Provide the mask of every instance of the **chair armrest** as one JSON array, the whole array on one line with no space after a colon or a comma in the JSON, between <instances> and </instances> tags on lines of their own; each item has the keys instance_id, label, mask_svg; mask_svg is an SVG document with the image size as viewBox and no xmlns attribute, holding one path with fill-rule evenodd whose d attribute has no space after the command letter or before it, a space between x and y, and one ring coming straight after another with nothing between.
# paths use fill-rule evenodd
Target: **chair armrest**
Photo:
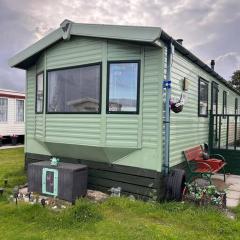
<instances>
[{"instance_id":1,"label":"chair armrest","mask_svg":"<svg viewBox=\"0 0 240 240\"><path fill-rule=\"evenodd\" d=\"M189 161L189 166L192 165L205 165L209 170L209 172L212 172L212 169L210 165L204 161L196 160L191 160L193 161Z\"/></svg>"},{"instance_id":2,"label":"chair armrest","mask_svg":"<svg viewBox=\"0 0 240 240\"><path fill-rule=\"evenodd\" d=\"M225 158L221 155L219 154L213 154L208 157L210 158L215 158L223 161L226 162Z\"/></svg>"}]
</instances>

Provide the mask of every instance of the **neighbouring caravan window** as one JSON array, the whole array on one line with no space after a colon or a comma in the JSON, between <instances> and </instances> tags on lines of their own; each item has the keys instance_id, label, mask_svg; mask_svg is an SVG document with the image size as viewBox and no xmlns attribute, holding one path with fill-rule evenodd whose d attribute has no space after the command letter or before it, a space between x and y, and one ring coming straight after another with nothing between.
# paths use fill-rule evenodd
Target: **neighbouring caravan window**
<instances>
[{"instance_id":1,"label":"neighbouring caravan window","mask_svg":"<svg viewBox=\"0 0 240 240\"><path fill-rule=\"evenodd\" d=\"M139 77L140 68L140 64L137 60L133 62L109 62L108 67L108 83L107 106L107 113L138 113L139 86L139 82L140 76Z\"/></svg>"},{"instance_id":2,"label":"neighbouring caravan window","mask_svg":"<svg viewBox=\"0 0 240 240\"><path fill-rule=\"evenodd\" d=\"M36 113L42 113L43 111L43 105L44 93L43 89L44 91L44 75L43 73L39 73L38 75L37 73L36 84Z\"/></svg>"},{"instance_id":3,"label":"neighbouring caravan window","mask_svg":"<svg viewBox=\"0 0 240 240\"><path fill-rule=\"evenodd\" d=\"M212 91L211 108L213 114L217 114L218 112L218 92L219 92L218 88L218 84L214 82L212 82Z\"/></svg>"},{"instance_id":4,"label":"neighbouring caravan window","mask_svg":"<svg viewBox=\"0 0 240 240\"><path fill-rule=\"evenodd\" d=\"M19 122L24 122L24 100L16 100L16 121Z\"/></svg>"},{"instance_id":5,"label":"neighbouring caravan window","mask_svg":"<svg viewBox=\"0 0 240 240\"><path fill-rule=\"evenodd\" d=\"M8 99L6 98L0 98L0 122L7 122L8 118Z\"/></svg>"},{"instance_id":6,"label":"neighbouring caravan window","mask_svg":"<svg viewBox=\"0 0 240 240\"><path fill-rule=\"evenodd\" d=\"M208 82L205 80L201 78L199 78L199 82L198 103L198 112L199 116L207 117L208 115Z\"/></svg>"},{"instance_id":7,"label":"neighbouring caravan window","mask_svg":"<svg viewBox=\"0 0 240 240\"><path fill-rule=\"evenodd\" d=\"M227 92L225 91L223 91L223 113L222 111L223 115L227 114Z\"/></svg>"},{"instance_id":8,"label":"neighbouring caravan window","mask_svg":"<svg viewBox=\"0 0 240 240\"><path fill-rule=\"evenodd\" d=\"M101 103L100 99L101 93L101 64L93 64L70 68L56 70L52 70L48 71L48 95L47 112L50 113L100 113L100 107Z\"/></svg>"},{"instance_id":9,"label":"neighbouring caravan window","mask_svg":"<svg viewBox=\"0 0 240 240\"><path fill-rule=\"evenodd\" d=\"M235 114L238 114L238 98L235 98Z\"/></svg>"}]
</instances>

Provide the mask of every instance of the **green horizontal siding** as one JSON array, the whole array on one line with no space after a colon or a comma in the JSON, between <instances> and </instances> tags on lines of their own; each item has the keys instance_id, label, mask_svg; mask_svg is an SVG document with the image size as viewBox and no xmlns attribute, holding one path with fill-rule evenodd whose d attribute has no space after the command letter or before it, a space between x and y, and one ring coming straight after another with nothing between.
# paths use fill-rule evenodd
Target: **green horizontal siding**
<instances>
[{"instance_id":1,"label":"green horizontal siding","mask_svg":"<svg viewBox=\"0 0 240 240\"><path fill-rule=\"evenodd\" d=\"M107 54L108 60L112 61L117 60L121 60L119 59L126 60L139 60L141 57L141 47L138 45L131 44L129 43L125 43L117 41L108 41L107 48Z\"/></svg>"},{"instance_id":2,"label":"green horizontal siding","mask_svg":"<svg viewBox=\"0 0 240 240\"><path fill-rule=\"evenodd\" d=\"M35 66L33 67L27 71L26 78L27 76L27 80L26 82L27 86L26 99L27 97L26 104L26 131L27 137L34 136L35 130L35 87L36 87L35 83L36 75Z\"/></svg>"},{"instance_id":3,"label":"green horizontal siding","mask_svg":"<svg viewBox=\"0 0 240 240\"><path fill-rule=\"evenodd\" d=\"M42 114L38 114L36 115L35 116L35 137L41 140L43 140L44 136L43 120L43 116Z\"/></svg>"},{"instance_id":4,"label":"green horizontal siding","mask_svg":"<svg viewBox=\"0 0 240 240\"><path fill-rule=\"evenodd\" d=\"M72 37L71 41L62 41L57 44L53 47L47 50L47 60L46 58L47 69L61 68L64 67L79 65L97 62L100 62L102 59L102 41L97 39L76 38Z\"/></svg>"},{"instance_id":5,"label":"green horizontal siding","mask_svg":"<svg viewBox=\"0 0 240 240\"><path fill-rule=\"evenodd\" d=\"M230 90L204 71L177 52L175 52L173 60L172 75L172 97L179 98L182 91L182 82L185 77L189 82L189 89L187 93L187 100L181 113L176 114L171 111L171 122L170 145L170 164L173 166L185 161L183 155L183 150L190 148L194 146L208 142L209 122L209 118L202 117L198 117L198 78L201 77L208 81L209 81L208 102L208 108L210 111L211 105L211 82L214 81L219 84L218 105L218 113L222 113L223 91L227 91L228 94L227 99L227 105L228 113L234 113L235 96L239 98L237 94ZM226 121L224 118L223 120L221 140L222 144L226 144Z\"/></svg>"},{"instance_id":6,"label":"green horizontal siding","mask_svg":"<svg viewBox=\"0 0 240 240\"><path fill-rule=\"evenodd\" d=\"M143 134L142 139L142 143L144 147L148 147L157 148L159 144L159 139L161 135L162 123L161 119L162 115L162 88L163 70L163 66L161 62L161 51L154 48L148 47L145 52L144 71L143 96L142 108L143 114L143 128L142 132Z\"/></svg>"},{"instance_id":7,"label":"green horizontal siding","mask_svg":"<svg viewBox=\"0 0 240 240\"><path fill-rule=\"evenodd\" d=\"M164 116L164 92L162 92L162 82L166 75L166 49L140 45L133 43L101 39L81 37L72 37L70 41L62 41L57 43L40 56L36 65L27 71L27 92L28 98L26 107L27 121L27 151L40 154L44 152L49 155L59 155L86 159L91 160L113 162L123 165L134 166L151 169L161 170L163 155L164 136L165 132L163 124ZM43 70L74 66L102 61L102 114L45 114L35 115L35 73ZM188 98L183 111L178 114L171 112L170 155L170 165L174 166L184 161L182 151L186 149L208 141L209 118L198 117L198 80L199 76L209 81L209 111L211 104L211 82L216 80L177 52L175 52L172 71L172 97L179 98L182 91L182 79L187 78L189 82ZM107 61L116 61L119 60L141 60L140 115L112 114L106 114L106 92L107 70ZM228 91L227 99L228 113L233 113L236 94L217 81L219 85L219 100L218 111L222 113L222 91ZM222 145L226 144L226 120L223 119L221 139ZM232 134L228 141L233 142ZM231 125L230 132L233 130ZM68 144L67 148L63 147Z\"/></svg>"},{"instance_id":8,"label":"green horizontal siding","mask_svg":"<svg viewBox=\"0 0 240 240\"><path fill-rule=\"evenodd\" d=\"M87 144L91 143L94 145L100 144L100 117L96 115L88 116L90 115L82 115L81 117L75 114L71 116L62 114L58 115L50 114L46 116L46 141L54 142L56 141L61 142L72 143L72 142L80 144Z\"/></svg>"},{"instance_id":9,"label":"green horizontal siding","mask_svg":"<svg viewBox=\"0 0 240 240\"><path fill-rule=\"evenodd\" d=\"M119 147L128 145L130 147L138 148L138 133L139 117L137 116L119 115L112 115L107 117L106 122L106 145L108 146L112 146Z\"/></svg>"},{"instance_id":10,"label":"green horizontal siding","mask_svg":"<svg viewBox=\"0 0 240 240\"><path fill-rule=\"evenodd\" d=\"M161 141L162 127L162 102L161 93L163 74L162 53L161 49L154 47L149 47L132 43L101 39L81 37L72 37L70 41L62 41L57 43L47 50L40 57L35 67L39 71L58 68L75 66L85 64L97 62L102 62L102 114L39 114L35 115L35 72L28 79L28 90L31 94L29 96L28 102L31 108L26 115L30 122L27 136L30 140L26 143L28 152L41 154L44 152L48 155L60 155L65 157L82 158L88 160L115 162L119 164L133 166L150 169L154 169L160 171L162 158L162 139ZM119 60L141 60L140 114L106 114L106 93L107 71L107 61L115 61ZM46 97L46 87L45 89L45 99ZM64 147L66 143L68 147Z\"/></svg>"}]
</instances>

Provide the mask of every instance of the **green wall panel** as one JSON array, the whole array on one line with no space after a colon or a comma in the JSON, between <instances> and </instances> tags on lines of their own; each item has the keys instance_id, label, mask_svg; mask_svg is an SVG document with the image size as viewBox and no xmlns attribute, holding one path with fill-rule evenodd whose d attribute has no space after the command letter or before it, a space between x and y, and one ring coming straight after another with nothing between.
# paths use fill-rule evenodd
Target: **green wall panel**
<instances>
[{"instance_id":1,"label":"green wall panel","mask_svg":"<svg viewBox=\"0 0 240 240\"><path fill-rule=\"evenodd\" d=\"M162 157L162 88L163 73L164 69L163 62L163 55L161 49L156 47L148 47L134 43L92 38L80 37L72 37L70 41L62 41L57 43L45 51L39 58L36 65L27 71L29 76L27 78L28 83L27 116L28 126L26 147L26 151L30 153L53 155L82 159L117 163L123 165L133 166L156 170L160 171L161 167ZM102 113L97 115L89 114L39 114L35 115L35 73L44 70L58 68L81 65L96 62L102 62ZM114 60L141 60L140 115L112 114L110 115L105 113L106 104L107 61ZM45 99L46 97L46 81L45 83Z\"/></svg>"},{"instance_id":2,"label":"green wall panel","mask_svg":"<svg viewBox=\"0 0 240 240\"><path fill-rule=\"evenodd\" d=\"M136 43L83 37L72 37L70 41L60 41L42 53L35 65L27 71L26 135L26 151L32 153L54 155L99 161L112 162L122 165L132 166L161 171L163 155L164 135L164 93L162 89L162 82L166 73L166 49L141 45ZM41 114L35 115L35 73L44 70L86 64L95 62L102 62L102 113L98 115L88 114ZM187 94L187 100L183 112L176 114L171 112L170 155L170 165L174 166L184 161L182 151L186 149L208 141L209 118L198 117L198 80L199 76L209 81L209 111L211 100L211 82L216 80L204 71L175 51L173 60L172 73L172 96L176 98L180 97L182 90L182 80L187 77L189 84L189 89ZM141 60L140 109L139 115L114 114L110 115L105 112L106 102L107 60ZM219 85L219 113L222 113L222 92L227 90L228 113L233 113L236 94L217 81ZM226 133L226 124L223 120L222 140L223 145ZM46 81L45 83L45 98L46 96Z\"/></svg>"},{"instance_id":3,"label":"green wall panel","mask_svg":"<svg viewBox=\"0 0 240 240\"><path fill-rule=\"evenodd\" d=\"M227 91L227 103L228 113L234 113L234 105L235 97L239 97L237 94L230 90L200 68L185 58L176 51L173 58L172 77L172 96L177 99L181 96L183 79L186 78L189 82L189 90L186 92L187 100L183 109L183 112L176 114L171 111L171 122L170 145L170 163L172 167L184 161L184 159L182 151L197 145L209 142L208 141L209 122L209 118L202 117L198 117L198 80L199 76L209 81L208 102L208 108L210 111L211 105L211 82L214 81L219 84L218 105L218 112L222 113L222 100L223 91ZM222 130L223 134L221 137L223 144L226 133L226 120L223 120Z\"/></svg>"}]
</instances>

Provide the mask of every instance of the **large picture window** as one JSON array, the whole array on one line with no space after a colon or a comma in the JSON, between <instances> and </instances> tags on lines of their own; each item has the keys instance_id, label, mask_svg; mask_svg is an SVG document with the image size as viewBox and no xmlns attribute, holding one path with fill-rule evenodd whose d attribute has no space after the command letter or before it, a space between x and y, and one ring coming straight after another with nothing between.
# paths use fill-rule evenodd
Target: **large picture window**
<instances>
[{"instance_id":1,"label":"large picture window","mask_svg":"<svg viewBox=\"0 0 240 240\"><path fill-rule=\"evenodd\" d=\"M138 113L139 109L139 83L140 63L136 61L134 62L109 62L108 67L108 79L107 112L110 113Z\"/></svg>"},{"instance_id":2,"label":"large picture window","mask_svg":"<svg viewBox=\"0 0 240 240\"><path fill-rule=\"evenodd\" d=\"M43 107L44 91L44 74L43 72L38 74L37 73L36 82L36 113L43 113Z\"/></svg>"},{"instance_id":3,"label":"large picture window","mask_svg":"<svg viewBox=\"0 0 240 240\"><path fill-rule=\"evenodd\" d=\"M8 99L6 98L0 98L0 122L7 122L8 120Z\"/></svg>"},{"instance_id":4,"label":"large picture window","mask_svg":"<svg viewBox=\"0 0 240 240\"><path fill-rule=\"evenodd\" d=\"M47 112L50 113L100 113L100 109L101 103L100 99L101 81L101 64L96 64L92 65L86 65L78 67L56 70L48 71L48 95Z\"/></svg>"},{"instance_id":5,"label":"large picture window","mask_svg":"<svg viewBox=\"0 0 240 240\"><path fill-rule=\"evenodd\" d=\"M218 84L214 82L212 82L212 93L211 97L212 95L211 102L211 109L213 114L217 114L218 112L218 94L219 90L218 88Z\"/></svg>"},{"instance_id":6,"label":"large picture window","mask_svg":"<svg viewBox=\"0 0 240 240\"><path fill-rule=\"evenodd\" d=\"M223 113L222 111L223 115L225 115L227 114L227 92L225 91L223 91Z\"/></svg>"},{"instance_id":7,"label":"large picture window","mask_svg":"<svg viewBox=\"0 0 240 240\"><path fill-rule=\"evenodd\" d=\"M205 80L201 78L199 78L199 82L198 103L198 115L203 117L207 117L208 115L208 82Z\"/></svg>"},{"instance_id":8,"label":"large picture window","mask_svg":"<svg viewBox=\"0 0 240 240\"><path fill-rule=\"evenodd\" d=\"M24 100L18 100L17 98L16 103L16 122L24 122Z\"/></svg>"}]
</instances>

